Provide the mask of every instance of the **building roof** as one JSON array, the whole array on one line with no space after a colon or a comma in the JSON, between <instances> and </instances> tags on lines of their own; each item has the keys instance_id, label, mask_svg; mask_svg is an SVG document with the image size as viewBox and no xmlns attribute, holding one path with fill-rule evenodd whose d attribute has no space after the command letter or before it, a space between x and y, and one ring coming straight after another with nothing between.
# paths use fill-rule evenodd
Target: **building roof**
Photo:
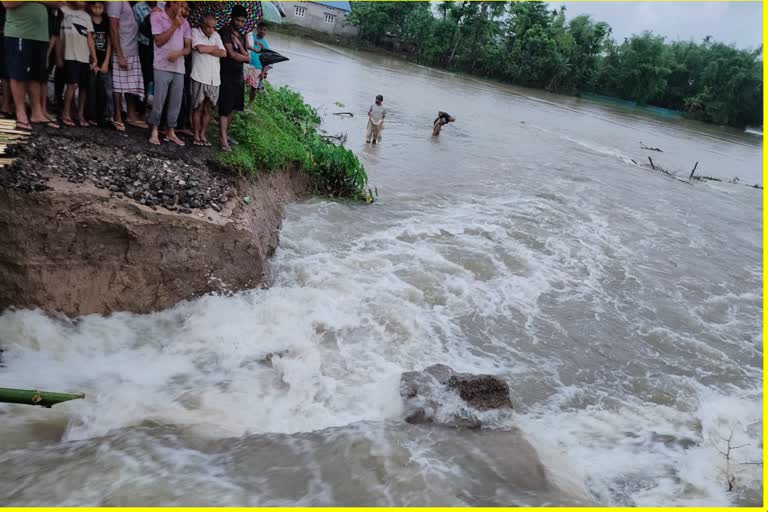
<instances>
[{"instance_id":1,"label":"building roof","mask_svg":"<svg viewBox=\"0 0 768 512\"><path fill-rule=\"evenodd\" d=\"M322 5L336 8L347 12L351 12L351 6L349 1L335 2L328 2L318 1L316 2L312 2Z\"/></svg>"}]
</instances>

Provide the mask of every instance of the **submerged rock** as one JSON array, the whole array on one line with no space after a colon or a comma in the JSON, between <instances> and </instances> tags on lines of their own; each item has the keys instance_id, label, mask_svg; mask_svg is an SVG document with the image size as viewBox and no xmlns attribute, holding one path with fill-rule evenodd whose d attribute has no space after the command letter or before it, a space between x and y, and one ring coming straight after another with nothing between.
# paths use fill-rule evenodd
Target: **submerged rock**
<instances>
[{"instance_id":1,"label":"submerged rock","mask_svg":"<svg viewBox=\"0 0 768 512\"><path fill-rule=\"evenodd\" d=\"M498 377L490 375L478 375L456 372L446 365L437 364L422 370L402 373L400 393L405 401L406 421L413 424L432 423L471 429L481 428L483 422L478 412L496 410L512 410L508 384Z\"/></svg>"}]
</instances>

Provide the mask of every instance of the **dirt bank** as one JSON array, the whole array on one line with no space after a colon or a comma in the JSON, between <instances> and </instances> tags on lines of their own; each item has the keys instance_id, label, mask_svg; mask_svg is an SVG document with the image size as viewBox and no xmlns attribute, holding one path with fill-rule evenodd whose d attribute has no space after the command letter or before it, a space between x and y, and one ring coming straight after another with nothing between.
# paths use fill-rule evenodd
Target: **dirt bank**
<instances>
[{"instance_id":1,"label":"dirt bank","mask_svg":"<svg viewBox=\"0 0 768 512\"><path fill-rule=\"evenodd\" d=\"M0 296L0 310L8 307L39 308L71 315L125 311L143 313L167 308L182 300L191 299L210 292L232 291L264 285L268 277L268 259L277 248L284 204L302 197L307 186L302 173L283 171L248 180L223 172L213 171L208 164L212 154L210 148L178 148L169 143L155 149L147 144L143 133L136 131L125 135L94 128L57 132L39 132L27 143L13 150L18 162L0 172Z\"/></svg>"}]
</instances>

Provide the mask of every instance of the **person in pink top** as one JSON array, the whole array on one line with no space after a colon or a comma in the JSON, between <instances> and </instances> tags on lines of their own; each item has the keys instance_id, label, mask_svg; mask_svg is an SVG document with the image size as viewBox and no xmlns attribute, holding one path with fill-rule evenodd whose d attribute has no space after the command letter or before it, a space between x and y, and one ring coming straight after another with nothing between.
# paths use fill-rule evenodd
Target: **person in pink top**
<instances>
[{"instance_id":1,"label":"person in pink top","mask_svg":"<svg viewBox=\"0 0 768 512\"><path fill-rule=\"evenodd\" d=\"M182 2L170 1L165 3L165 9L153 11L150 18L154 44L154 97L148 122L151 127L150 144L159 145L159 127L164 107L167 101L167 120L168 130L164 139L183 147L185 143L176 135L175 130L183 96L185 68L185 56L191 54L191 28L186 19L182 16L181 7Z\"/></svg>"}]
</instances>

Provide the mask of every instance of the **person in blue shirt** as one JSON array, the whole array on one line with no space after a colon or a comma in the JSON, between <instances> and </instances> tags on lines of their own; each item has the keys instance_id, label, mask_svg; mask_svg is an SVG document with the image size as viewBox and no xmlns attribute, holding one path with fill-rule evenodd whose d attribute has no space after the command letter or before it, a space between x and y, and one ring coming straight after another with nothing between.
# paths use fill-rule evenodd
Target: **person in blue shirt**
<instances>
[{"instance_id":1,"label":"person in blue shirt","mask_svg":"<svg viewBox=\"0 0 768 512\"><path fill-rule=\"evenodd\" d=\"M263 90L263 80L267 79L267 74L272 66L263 67L260 60L260 52L265 49L269 49L269 44L266 39L266 25L262 23L258 25L257 30L248 34L247 43L251 58L246 77L246 83L249 87L249 100L252 104L258 91Z\"/></svg>"}]
</instances>

